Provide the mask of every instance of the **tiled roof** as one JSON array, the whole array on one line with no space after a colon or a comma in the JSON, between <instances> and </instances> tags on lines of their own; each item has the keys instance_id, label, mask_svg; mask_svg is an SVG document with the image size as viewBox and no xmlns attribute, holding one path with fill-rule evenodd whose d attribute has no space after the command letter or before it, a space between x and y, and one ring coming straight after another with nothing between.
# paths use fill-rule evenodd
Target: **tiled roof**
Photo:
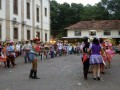
<instances>
[{"instance_id":1,"label":"tiled roof","mask_svg":"<svg viewBox=\"0 0 120 90\"><path fill-rule=\"evenodd\" d=\"M65 28L66 29L72 30L81 29L120 29L120 20L102 20L98 21L92 20L94 21L81 21L77 23Z\"/></svg>"}]
</instances>

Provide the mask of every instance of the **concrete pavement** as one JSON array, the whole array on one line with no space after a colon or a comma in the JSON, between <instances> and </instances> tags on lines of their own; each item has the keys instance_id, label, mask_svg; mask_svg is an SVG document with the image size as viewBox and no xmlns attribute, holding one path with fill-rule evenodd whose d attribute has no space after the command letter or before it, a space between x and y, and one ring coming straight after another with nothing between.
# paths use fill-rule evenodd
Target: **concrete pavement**
<instances>
[{"instance_id":1,"label":"concrete pavement","mask_svg":"<svg viewBox=\"0 0 120 90\"><path fill-rule=\"evenodd\" d=\"M92 78L92 74L89 74L88 79L89 80L85 80L83 79L82 68L82 64L80 58L80 56L74 55L69 55L67 56L57 57L53 59L48 59L43 61L39 60L38 63L38 77L42 78L38 80L29 79L29 73L31 66L31 64L27 63L28 64L24 64L24 62L23 58L20 58L16 60L17 64L15 68L6 69L4 68L0 68L0 90L120 90L120 55L117 55L113 58L112 63L112 68L108 69L106 69L105 74L106 75L101 75L101 81L94 81Z\"/></svg>"}]
</instances>

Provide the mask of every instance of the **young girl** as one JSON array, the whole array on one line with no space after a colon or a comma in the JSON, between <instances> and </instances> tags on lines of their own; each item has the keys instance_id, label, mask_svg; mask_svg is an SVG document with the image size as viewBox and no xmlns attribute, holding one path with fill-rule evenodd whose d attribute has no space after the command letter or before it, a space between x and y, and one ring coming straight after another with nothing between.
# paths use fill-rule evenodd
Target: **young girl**
<instances>
[{"instance_id":1,"label":"young girl","mask_svg":"<svg viewBox=\"0 0 120 90\"><path fill-rule=\"evenodd\" d=\"M100 80L100 64L104 63L103 62L103 59L101 54L100 53L101 49L102 50L101 44L100 44L98 39L96 37L95 39L94 37L93 42L90 46L88 51L91 51L90 62L91 65L93 65L93 79L95 80L97 80L95 79Z\"/></svg>"},{"instance_id":2,"label":"young girl","mask_svg":"<svg viewBox=\"0 0 120 90\"><path fill-rule=\"evenodd\" d=\"M7 45L5 43L4 46L2 50L2 54L1 52L2 56L1 57L3 63L4 61L4 66L6 69L7 65L6 67L6 60L7 58L6 53L6 49Z\"/></svg>"},{"instance_id":3,"label":"young girl","mask_svg":"<svg viewBox=\"0 0 120 90\"><path fill-rule=\"evenodd\" d=\"M111 55L111 51L107 45L106 48L106 53L107 65L106 67L109 68L111 67L111 62L112 56Z\"/></svg>"},{"instance_id":4,"label":"young girl","mask_svg":"<svg viewBox=\"0 0 120 90\"><path fill-rule=\"evenodd\" d=\"M102 40L104 39L100 39L100 42L102 49L100 53L101 53L103 59L103 63L100 64L100 71L103 75L105 72L104 72L106 64L106 62L105 64L106 58L106 49L105 51L106 46L104 41Z\"/></svg>"},{"instance_id":5,"label":"young girl","mask_svg":"<svg viewBox=\"0 0 120 90\"><path fill-rule=\"evenodd\" d=\"M102 59L103 57L103 62L100 66L101 72L103 74L105 74L104 70L105 70L106 63L105 63L107 58L106 57L106 52L104 47L103 46L103 51L101 51Z\"/></svg>"}]
</instances>

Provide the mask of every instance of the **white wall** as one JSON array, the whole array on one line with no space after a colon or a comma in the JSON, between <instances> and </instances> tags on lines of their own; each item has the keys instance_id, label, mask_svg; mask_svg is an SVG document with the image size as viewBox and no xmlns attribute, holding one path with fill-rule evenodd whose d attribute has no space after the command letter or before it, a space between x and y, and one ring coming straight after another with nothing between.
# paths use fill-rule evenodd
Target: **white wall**
<instances>
[{"instance_id":1,"label":"white wall","mask_svg":"<svg viewBox=\"0 0 120 90\"><path fill-rule=\"evenodd\" d=\"M44 33L43 36L43 41L45 42L49 42L50 40L49 36L50 38L50 31L46 30L44 30L43 33ZM47 34L47 41L45 41L45 34Z\"/></svg>"},{"instance_id":2,"label":"white wall","mask_svg":"<svg viewBox=\"0 0 120 90\"><path fill-rule=\"evenodd\" d=\"M1 34L2 32L1 39L3 41L5 41L6 35L6 27L5 29L6 25L6 21L4 20L2 21L0 21L0 25L2 26L1 29L2 29Z\"/></svg>"},{"instance_id":3,"label":"white wall","mask_svg":"<svg viewBox=\"0 0 120 90\"><path fill-rule=\"evenodd\" d=\"M42 11L43 19L43 29L48 30L50 30L50 5L49 0L43 0L42 4L43 3L42 10L43 12ZM47 18L45 15L45 8L47 8Z\"/></svg>"},{"instance_id":4,"label":"white wall","mask_svg":"<svg viewBox=\"0 0 120 90\"><path fill-rule=\"evenodd\" d=\"M68 30L67 35L68 37L72 37L76 35L74 35L74 30Z\"/></svg>"},{"instance_id":5,"label":"white wall","mask_svg":"<svg viewBox=\"0 0 120 90\"><path fill-rule=\"evenodd\" d=\"M15 15L13 12L13 0L11 0L10 3L10 20L14 20L12 19L15 18L17 19L17 22L21 23L21 0L18 0L18 15Z\"/></svg>"},{"instance_id":6,"label":"white wall","mask_svg":"<svg viewBox=\"0 0 120 90\"><path fill-rule=\"evenodd\" d=\"M41 2L40 1L42 0L35 0L35 2L34 7L35 5L34 12L35 12L34 17L35 23L35 27L39 26L39 28L35 28L34 31L35 29L35 35L36 37L36 32L40 32L40 38L41 36L41 10L42 6L41 8ZM37 13L36 8L39 8L39 22L37 22L37 16L36 18Z\"/></svg>"},{"instance_id":7,"label":"white wall","mask_svg":"<svg viewBox=\"0 0 120 90\"><path fill-rule=\"evenodd\" d=\"M32 0L24 0L24 21L26 21L26 24L32 26L32 19L33 21L32 17L33 19L32 12L33 12L32 9L33 11L32 7L33 3L32 5ZM31 3L30 4L30 19L27 19L27 2Z\"/></svg>"},{"instance_id":8,"label":"white wall","mask_svg":"<svg viewBox=\"0 0 120 90\"><path fill-rule=\"evenodd\" d=\"M27 30L30 30L30 39L33 39L32 34L33 36L33 30L32 32L33 24L33 5L32 7L33 3L32 0L24 0L23 5L24 3L24 19L22 19L26 22L26 26L24 26L24 39L27 40ZM27 2L31 3L30 4L30 19L27 19Z\"/></svg>"},{"instance_id":9,"label":"white wall","mask_svg":"<svg viewBox=\"0 0 120 90\"><path fill-rule=\"evenodd\" d=\"M50 5L49 0L43 0L42 5L42 14L43 18L42 16L43 20L43 23L42 21L43 25L43 30L42 35L43 33L42 37L43 35L43 42L45 42L45 33L47 33L47 42L51 41L50 40ZM45 8L47 8L47 16L45 16Z\"/></svg>"},{"instance_id":10,"label":"white wall","mask_svg":"<svg viewBox=\"0 0 120 90\"><path fill-rule=\"evenodd\" d=\"M101 30L96 30L96 36L90 36L89 34L89 30L81 30L81 36L80 37L88 36L88 37L92 38L92 37L105 38L120 38L120 35L118 35L118 31L120 30L111 30L111 34L112 35L108 36L103 35L103 32L105 31ZM75 37L75 33L74 35L75 30L68 30L67 33L67 37Z\"/></svg>"},{"instance_id":11,"label":"white wall","mask_svg":"<svg viewBox=\"0 0 120 90\"><path fill-rule=\"evenodd\" d=\"M40 0L35 0L35 9L34 7L35 15L34 13L35 17L34 15L35 22L35 26L39 25L40 29L41 27L40 23L41 25L41 4ZM37 11L36 13L36 8L39 8L39 21L38 23L36 19Z\"/></svg>"},{"instance_id":12,"label":"white wall","mask_svg":"<svg viewBox=\"0 0 120 90\"><path fill-rule=\"evenodd\" d=\"M103 34L102 30L96 30L96 37L101 38L103 37L102 32Z\"/></svg>"},{"instance_id":13,"label":"white wall","mask_svg":"<svg viewBox=\"0 0 120 90\"><path fill-rule=\"evenodd\" d=\"M87 36L89 37L89 32L86 30L81 30L81 35L82 37Z\"/></svg>"},{"instance_id":14,"label":"white wall","mask_svg":"<svg viewBox=\"0 0 120 90\"><path fill-rule=\"evenodd\" d=\"M33 32L33 28L28 26L27 26L23 29L25 29L24 32L24 39L27 40L27 30L30 30L30 40L34 39L33 38L32 35L33 37L33 33L31 32Z\"/></svg>"},{"instance_id":15,"label":"white wall","mask_svg":"<svg viewBox=\"0 0 120 90\"><path fill-rule=\"evenodd\" d=\"M2 0L2 8L0 10L0 18L5 19L6 15L5 17L6 13L5 10L6 12L6 8L5 1L7 0Z\"/></svg>"},{"instance_id":16,"label":"white wall","mask_svg":"<svg viewBox=\"0 0 120 90\"><path fill-rule=\"evenodd\" d=\"M115 38L120 38L120 35L118 33L119 30L112 30L111 34L112 32L112 37Z\"/></svg>"},{"instance_id":17,"label":"white wall","mask_svg":"<svg viewBox=\"0 0 120 90\"><path fill-rule=\"evenodd\" d=\"M10 29L10 39L13 40L14 40L14 28L18 28L18 41L21 41L21 34L22 36L21 31L21 25L20 24L18 25L13 25L11 22L10 25L11 26Z\"/></svg>"},{"instance_id":18,"label":"white wall","mask_svg":"<svg viewBox=\"0 0 120 90\"><path fill-rule=\"evenodd\" d=\"M13 9L13 0L11 0L10 3L10 21L11 19L10 26L10 39L13 40L14 38L14 33L13 29L14 31L14 27L18 28L18 39L20 42L21 38L21 24L20 26L21 22L21 0L18 0L18 14L16 14L18 15L14 14ZM16 25L15 26L12 22L14 17L15 19L16 17L16 21L20 24Z\"/></svg>"},{"instance_id":19,"label":"white wall","mask_svg":"<svg viewBox=\"0 0 120 90\"><path fill-rule=\"evenodd\" d=\"M9 17L10 23L10 38L11 40L15 39L13 37L13 28L16 27L18 28L18 34L19 32L18 36L19 34L18 40L21 40L22 33L20 32L22 32L21 29L23 29L21 24L22 24L23 21L26 21L26 25L24 27L24 39L27 40L27 30L28 28L31 32L31 39L33 39L33 34L37 35L36 34L36 30L41 32L39 33L42 34L42 38L44 39L44 36L46 32L48 36L48 42L50 39L50 5L49 0L42 0L42 3L40 2L41 0L23 0L23 2L20 1L22 0L18 0L18 15L15 15L13 12L13 0L10 0L10 7L6 8L6 5L5 7L7 0L2 0L2 10L0 10L0 18L5 19L2 21L0 21L0 23L2 26L2 40L6 41L5 40L6 36L6 26L7 28L6 23L6 9L9 9L10 11L10 19ZM27 19L26 10L26 6L27 2L28 2L30 1L30 19ZM39 6L40 19L39 24L36 20L36 7ZM24 17L20 16L22 15L21 12L22 14L21 6L22 6L21 4L25 5L24 6ZM13 25L13 18L17 18L16 19L19 24L15 25ZM45 6L47 9L47 18L45 15ZM43 23L42 26L43 30L43 34L41 31L41 23ZM38 24L40 29L39 30L35 28ZM36 2L34 4L34 10L33 7L33 3L32 1ZM34 14L34 18L33 15L33 9L35 13ZM33 17L35 21L36 22L33 22ZM43 22L41 22L41 19L43 19ZM42 15L44 17L41 17L41 13ZM33 30L35 30L34 34L33 31ZM41 11L42 8L42 13ZM40 5L42 4L42 6ZM34 23L34 25L32 24Z\"/></svg>"},{"instance_id":20,"label":"white wall","mask_svg":"<svg viewBox=\"0 0 120 90\"><path fill-rule=\"evenodd\" d=\"M5 5L6 0L2 0L2 6L0 10L0 18L2 19L4 19L0 21L0 25L3 27L1 27L2 31L2 36L1 40L4 41L5 41L6 35L6 19L5 21L6 17L6 11L5 13L6 9L6 3Z\"/></svg>"}]
</instances>

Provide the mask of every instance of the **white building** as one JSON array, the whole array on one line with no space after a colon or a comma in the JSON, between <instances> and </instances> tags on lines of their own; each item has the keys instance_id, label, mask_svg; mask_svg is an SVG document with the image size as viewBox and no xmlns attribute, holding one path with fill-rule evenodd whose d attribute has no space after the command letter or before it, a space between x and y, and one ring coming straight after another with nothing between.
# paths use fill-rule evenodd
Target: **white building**
<instances>
[{"instance_id":1,"label":"white building","mask_svg":"<svg viewBox=\"0 0 120 90\"><path fill-rule=\"evenodd\" d=\"M78 39L82 38L86 36L90 38L94 38L94 37L106 39L112 39L116 41L118 43L120 40L120 20L101 20L99 21L81 21L77 23L66 28L64 29L67 29L67 37L62 37L65 39Z\"/></svg>"},{"instance_id":2,"label":"white building","mask_svg":"<svg viewBox=\"0 0 120 90\"><path fill-rule=\"evenodd\" d=\"M0 0L0 39L1 41L10 40L18 41L31 40L35 38L36 36L40 38L42 42L49 42L50 38L50 0Z\"/></svg>"}]
</instances>

